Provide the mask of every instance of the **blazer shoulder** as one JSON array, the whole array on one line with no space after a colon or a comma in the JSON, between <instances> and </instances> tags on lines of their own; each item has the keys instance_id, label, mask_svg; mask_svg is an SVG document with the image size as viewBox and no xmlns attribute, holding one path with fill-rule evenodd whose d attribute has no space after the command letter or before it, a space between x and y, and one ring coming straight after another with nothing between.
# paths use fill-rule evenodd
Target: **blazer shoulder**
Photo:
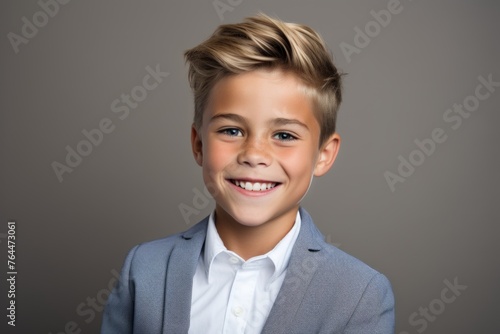
<instances>
[{"instance_id":1,"label":"blazer shoulder","mask_svg":"<svg viewBox=\"0 0 500 334\"><path fill-rule=\"evenodd\" d=\"M190 240L194 235L199 234L205 235L206 229L207 219L204 219L186 231L180 232L161 238L141 243L133 247L129 252L128 256L132 265L139 264L151 265L160 261L164 262L178 243L183 240Z\"/></svg>"},{"instance_id":2,"label":"blazer shoulder","mask_svg":"<svg viewBox=\"0 0 500 334\"><path fill-rule=\"evenodd\" d=\"M343 310L336 310L340 313L345 311L345 315L344 319L348 319L342 332L351 334L394 333L394 307L395 301L391 283L386 276L355 257L343 251L332 245L328 244L325 248L325 252L327 259L324 266L323 278L326 279L332 275L336 275L337 279L330 285L334 287L333 291L343 291L336 295L343 306Z\"/></svg>"},{"instance_id":3,"label":"blazer shoulder","mask_svg":"<svg viewBox=\"0 0 500 334\"><path fill-rule=\"evenodd\" d=\"M311 250L315 250L322 259L322 264L319 270L330 277L344 277L347 281L359 283L363 281L367 284L371 279L380 274L380 273L359 259L332 245L326 242L325 238L311 217L305 209L301 208L301 216L304 224L305 246Z\"/></svg>"},{"instance_id":4,"label":"blazer shoulder","mask_svg":"<svg viewBox=\"0 0 500 334\"><path fill-rule=\"evenodd\" d=\"M354 274L359 277L365 277L370 280L374 276L380 273L376 270L361 260L330 244L324 242L323 250L326 262L325 269L334 271L341 270Z\"/></svg>"}]
</instances>

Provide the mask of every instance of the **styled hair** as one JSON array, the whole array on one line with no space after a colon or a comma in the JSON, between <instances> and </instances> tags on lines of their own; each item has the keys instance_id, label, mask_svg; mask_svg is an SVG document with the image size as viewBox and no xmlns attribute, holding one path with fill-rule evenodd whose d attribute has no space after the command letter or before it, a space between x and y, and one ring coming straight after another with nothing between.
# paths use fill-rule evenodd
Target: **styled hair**
<instances>
[{"instance_id":1,"label":"styled hair","mask_svg":"<svg viewBox=\"0 0 500 334\"><path fill-rule=\"evenodd\" d=\"M185 59L189 66L188 79L194 94L194 102L195 108L194 125L198 130L202 124L203 112L206 107L210 92L213 86L224 77L264 68L269 69L279 69L292 72L302 81L304 93L312 99L315 115L320 125L321 130L319 142L321 146L328 137L335 132L337 112L342 100L342 75L335 66L331 55L320 35L306 25L284 22L261 13L255 16L247 18L242 23L220 25L208 39L199 45L185 52Z\"/></svg>"}]
</instances>

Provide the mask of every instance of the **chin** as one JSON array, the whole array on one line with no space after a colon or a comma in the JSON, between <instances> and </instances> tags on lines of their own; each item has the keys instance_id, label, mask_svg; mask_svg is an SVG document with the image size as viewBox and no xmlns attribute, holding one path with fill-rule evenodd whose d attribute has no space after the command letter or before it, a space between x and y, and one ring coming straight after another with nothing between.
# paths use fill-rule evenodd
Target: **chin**
<instances>
[{"instance_id":1,"label":"chin","mask_svg":"<svg viewBox=\"0 0 500 334\"><path fill-rule=\"evenodd\" d=\"M250 212L244 212L234 213L230 214L231 216L238 224L249 227L254 227L259 226L265 223L270 220L270 216L263 214L256 214L254 210Z\"/></svg>"},{"instance_id":2,"label":"chin","mask_svg":"<svg viewBox=\"0 0 500 334\"><path fill-rule=\"evenodd\" d=\"M234 210L224 210L227 214L231 216L238 224L248 227L256 227L277 219L282 216L286 214L286 212L270 212L270 209L265 210L261 207L245 208L244 209L240 207Z\"/></svg>"}]
</instances>

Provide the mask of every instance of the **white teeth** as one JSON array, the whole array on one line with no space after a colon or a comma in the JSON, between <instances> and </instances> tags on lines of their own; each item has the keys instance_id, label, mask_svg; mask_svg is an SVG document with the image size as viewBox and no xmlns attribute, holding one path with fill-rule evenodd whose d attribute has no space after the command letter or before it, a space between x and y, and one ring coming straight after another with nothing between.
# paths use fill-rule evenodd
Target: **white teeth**
<instances>
[{"instance_id":1,"label":"white teeth","mask_svg":"<svg viewBox=\"0 0 500 334\"><path fill-rule=\"evenodd\" d=\"M251 191L263 191L265 190L274 188L276 185L276 183L262 183L258 182L254 183L248 182L243 181L233 180L233 183L238 186L246 190Z\"/></svg>"}]
</instances>

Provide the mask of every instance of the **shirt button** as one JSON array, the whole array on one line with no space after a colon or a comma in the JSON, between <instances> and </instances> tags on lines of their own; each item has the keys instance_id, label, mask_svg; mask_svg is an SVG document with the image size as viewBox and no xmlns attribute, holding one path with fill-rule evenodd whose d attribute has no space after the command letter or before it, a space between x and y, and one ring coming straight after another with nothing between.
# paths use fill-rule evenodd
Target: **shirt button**
<instances>
[{"instance_id":1,"label":"shirt button","mask_svg":"<svg viewBox=\"0 0 500 334\"><path fill-rule=\"evenodd\" d=\"M242 307L238 306L237 306L233 308L233 314L237 317L239 317L243 315L244 311Z\"/></svg>"},{"instance_id":2,"label":"shirt button","mask_svg":"<svg viewBox=\"0 0 500 334\"><path fill-rule=\"evenodd\" d=\"M235 264L239 263L239 259L235 257L230 257L229 261L233 264Z\"/></svg>"}]
</instances>

